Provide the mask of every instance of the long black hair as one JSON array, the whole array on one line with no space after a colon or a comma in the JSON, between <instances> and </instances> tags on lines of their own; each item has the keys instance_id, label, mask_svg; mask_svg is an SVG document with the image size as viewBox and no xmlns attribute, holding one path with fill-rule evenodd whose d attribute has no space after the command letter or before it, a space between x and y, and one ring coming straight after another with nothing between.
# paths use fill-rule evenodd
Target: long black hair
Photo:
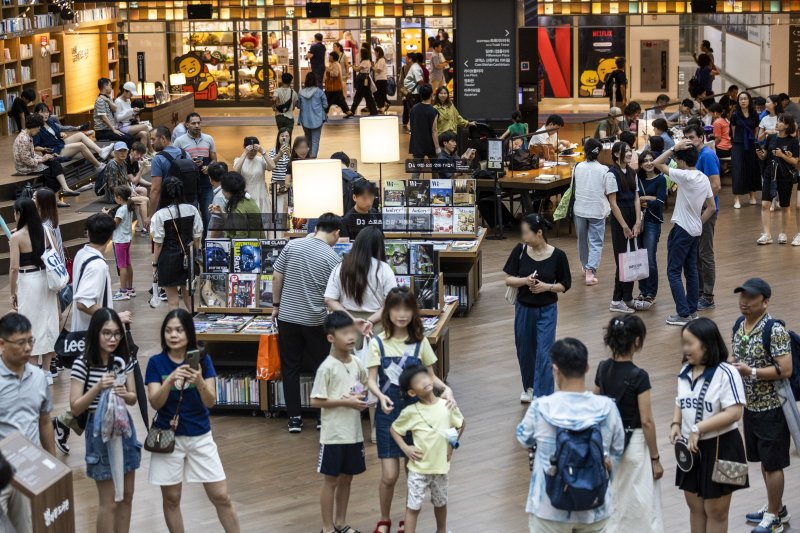
<instances>
[{"instance_id":1,"label":"long black hair","mask_svg":"<svg viewBox=\"0 0 800 533\"><path fill-rule=\"evenodd\" d=\"M246 183L244 178L240 173L234 172L227 172L222 176L221 183L222 190L231 194L231 197L228 201L226 207L226 212L229 214L233 212L241 201L243 201L246 197Z\"/></svg>"},{"instance_id":2,"label":"long black hair","mask_svg":"<svg viewBox=\"0 0 800 533\"><path fill-rule=\"evenodd\" d=\"M45 244L44 227L35 203L29 198L19 198L14 205L14 209L19 215L19 219L17 225L17 230L27 227L31 244L33 257L38 259L44 252L45 248Z\"/></svg>"},{"instance_id":3,"label":"long black hair","mask_svg":"<svg viewBox=\"0 0 800 533\"><path fill-rule=\"evenodd\" d=\"M627 192L635 191L637 189L636 184L636 175L629 165L623 170L620 163L624 158L627 151L632 148L626 143L622 141L617 141L612 148L612 157L613 165L612 169L615 173L621 186L620 190Z\"/></svg>"},{"instance_id":4,"label":"long black hair","mask_svg":"<svg viewBox=\"0 0 800 533\"><path fill-rule=\"evenodd\" d=\"M174 318L178 319L186 334L187 338L187 342L186 351L197 349L196 331L192 317L190 313L184 309L179 308L170 311L163 320L160 332L160 340L162 349L164 353L168 353L169 349L166 340L166 329L168 322Z\"/></svg>"},{"instance_id":5,"label":"long black hair","mask_svg":"<svg viewBox=\"0 0 800 533\"><path fill-rule=\"evenodd\" d=\"M779 96L775 95L768 95L767 100L772 102L774 106L774 114L777 116L783 113L783 108L781 104Z\"/></svg>"},{"instance_id":6,"label":"long black hair","mask_svg":"<svg viewBox=\"0 0 800 533\"><path fill-rule=\"evenodd\" d=\"M702 361L703 365L709 367L716 366L723 362L727 361L729 353L727 347L716 323L710 319L706 318L699 318L690 322L683 326L682 331L687 331L699 340L702 345L705 352ZM684 362L687 360L684 355Z\"/></svg>"},{"instance_id":7,"label":"long black hair","mask_svg":"<svg viewBox=\"0 0 800 533\"><path fill-rule=\"evenodd\" d=\"M382 231L375 225L367 227L360 231L355 240L351 250L343 259L340 274L342 292L351 298L360 306L364 299L364 295L369 285L368 278L373 259L380 261L385 261L384 237ZM380 267L375 274L377 284L379 277Z\"/></svg>"},{"instance_id":8,"label":"long black hair","mask_svg":"<svg viewBox=\"0 0 800 533\"><path fill-rule=\"evenodd\" d=\"M612 357L615 359L621 356L625 356L642 348L646 337L646 328L642 320L638 316L632 315L624 315L626 316L612 318L605 330L604 339L604 343L611 351Z\"/></svg>"},{"instance_id":9,"label":"long black hair","mask_svg":"<svg viewBox=\"0 0 800 533\"><path fill-rule=\"evenodd\" d=\"M100 337L102 333L102 329L106 322L111 321L116 324L123 336L120 340L116 350L113 355L122 357L126 363L130 361L131 356L128 344L125 338L126 330L119 316L113 309L104 307L95 312L92 316L87 330L85 348L83 356L87 366L87 372L89 367L101 367L105 366L100 355ZM113 354L109 354L110 359Z\"/></svg>"},{"instance_id":10,"label":"long black hair","mask_svg":"<svg viewBox=\"0 0 800 533\"><path fill-rule=\"evenodd\" d=\"M278 154L282 146L280 139L281 135L285 132L289 134L289 143L291 143L291 129L284 127L280 128L276 136L275 148L274 149L275 153Z\"/></svg>"}]
</instances>

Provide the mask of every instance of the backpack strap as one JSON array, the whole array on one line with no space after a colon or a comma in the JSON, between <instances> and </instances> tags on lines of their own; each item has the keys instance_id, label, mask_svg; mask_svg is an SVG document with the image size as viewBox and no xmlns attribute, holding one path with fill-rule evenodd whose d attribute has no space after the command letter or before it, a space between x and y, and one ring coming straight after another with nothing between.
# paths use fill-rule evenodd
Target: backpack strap
<instances>
[{"instance_id":1,"label":"backpack strap","mask_svg":"<svg viewBox=\"0 0 800 533\"><path fill-rule=\"evenodd\" d=\"M78 276L75 280L74 285L75 285L76 293L79 286L79 283L88 264L89 263L95 260L104 259L99 256L94 255L85 261L81 267ZM104 287L102 301L103 303L103 307L108 307L107 294L107 283Z\"/></svg>"}]
</instances>

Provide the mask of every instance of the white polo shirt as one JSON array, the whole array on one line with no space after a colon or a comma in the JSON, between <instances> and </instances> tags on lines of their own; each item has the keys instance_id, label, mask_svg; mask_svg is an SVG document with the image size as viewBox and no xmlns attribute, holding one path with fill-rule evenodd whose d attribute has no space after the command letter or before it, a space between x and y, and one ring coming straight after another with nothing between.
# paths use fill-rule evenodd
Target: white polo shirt
<instances>
[{"instance_id":1,"label":"white polo shirt","mask_svg":"<svg viewBox=\"0 0 800 533\"><path fill-rule=\"evenodd\" d=\"M693 237L699 237L702 233L701 210L707 198L713 198L713 194L708 177L700 171L695 169L675 169L669 168L669 178L679 186L672 218L672 222L678 225Z\"/></svg>"},{"instance_id":2,"label":"white polo shirt","mask_svg":"<svg viewBox=\"0 0 800 533\"><path fill-rule=\"evenodd\" d=\"M691 426L695 424L698 400L705 381L714 372L705 396L702 420L707 420L718 413L729 407L739 404L744 406L746 402L743 382L737 370L730 364L723 362L715 368L709 367L696 379L695 383L691 382L692 369L691 365L684 365L678 377L676 404L681 409L681 434L685 436L689 435L691 431ZM701 440L710 439L738 428L735 422L717 432L702 433Z\"/></svg>"},{"instance_id":3,"label":"white polo shirt","mask_svg":"<svg viewBox=\"0 0 800 533\"><path fill-rule=\"evenodd\" d=\"M108 266L102 253L88 244L76 253L73 264L73 307L70 331L86 331L92 317L77 308L77 304L81 303L87 307L97 304L113 309L112 289ZM82 266L91 256L99 256L100 260L94 260L87 265L80 280L78 280ZM104 290L106 295L103 303Z\"/></svg>"}]
</instances>

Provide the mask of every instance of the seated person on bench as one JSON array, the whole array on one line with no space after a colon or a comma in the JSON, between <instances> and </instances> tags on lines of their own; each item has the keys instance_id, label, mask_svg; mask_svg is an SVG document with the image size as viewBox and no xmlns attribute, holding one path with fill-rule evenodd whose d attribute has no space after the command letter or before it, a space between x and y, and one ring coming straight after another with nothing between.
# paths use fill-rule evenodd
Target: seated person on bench
<instances>
[{"instance_id":1,"label":"seated person on bench","mask_svg":"<svg viewBox=\"0 0 800 533\"><path fill-rule=\"evenodd\" d=\"M129 81L124 84L122 92L114 101L116 108L114 112L114 116L119 130L131 136L136 140L147 146L149 139L149 131L153 128L148 124L138 124L138 115L144 107L144 102L140 99L132 100L132 96L137 96L135 83Z\"/></svg>"},{"instance_id":2,"label":"seated person on bench","mask_svg":"<svg viewBox=\"0 0 800 533\"><path fill-rule=\"evenodd\" d=\"M529 145L531 152L536 154L546 160L551 160L555 159L555 150L560 151L571 147L570 141L563 139L558 139L558 132L565 124L563 119L560 115L554 114L549 116L544 126L536 131L531 138Z\"/></svg>"},{"instance_id":3,"label":"seated person on bench","mask_svg":"<svg viewBox=\"0 0 800 533\"><path fill-rule=\"evenodd\" d=\"M40 103L34 107L34 112L41 116L43 120L43 125L33 140L37 152L44 153L51 153L66 160L71 159L80 154L87 160L100 170L103 165L93 154L97 154L102 160L107 159L113 148L113 144L101 149L94 141L81 132L76 132L68 137L62 130L62 126L52 114L46 104Z\"/></svg>"}]
</instances>

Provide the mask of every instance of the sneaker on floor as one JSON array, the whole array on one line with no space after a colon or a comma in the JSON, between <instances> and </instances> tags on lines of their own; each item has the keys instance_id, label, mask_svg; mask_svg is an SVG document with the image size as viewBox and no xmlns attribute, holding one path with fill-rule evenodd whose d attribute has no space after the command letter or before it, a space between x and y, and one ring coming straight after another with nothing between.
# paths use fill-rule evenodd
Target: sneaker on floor
<instances>
[{"instance_id":1,"label":"sneaker on floor","mask_svg":"<svg viewBox=\"0 0 800 533\"><path fill-rule=\"evenodd\" d=\"M786 234L782 233L780 233L778 237L778 244L787 244L788 241L787 236Z\"/></svg>"},{"instance_id":2,"label":"sneaker on floor","mask_svg":"<svg viewBox=\"0 0 800 533\"><path fill-rule=\"evenodd\" d=\"M633 303L634 310L639 311L645 311L650 309L653 304L653 300L643 297L635 299Z\"/></svg>"},{"instance_id":3,"label":"sneaker on floor","mask_svg":"<svg viewBox=\"0 0 800 533\"><path fill-rule=\"evenodd\" d=\"M751 198L749 201L749 205L757 205L758 202L757 201L755 198Z\"/></svg>"},{"instance_id":4,"label":"sneaker on floor","mask_svg":"<svg viewBox=\"0 0 800 533\"><path fill-rule=\"evenodd\" d=\"M114 143L111 143L101 149L99 155L101 159L108 159L112 152Z\"/></svg>"},{"instance_id":5,"label":"sneaker on floor","mask_svg":"<svg viewBox=\"0 0 800 533\"><path fill-rule=\"evenodd\" d=\"M137 295L135 288L130 288L126 290L127 294L131 297L136 297Z\"/></svg>"},{"instance_id":6,"label":"sneaker on floor","mask_svg":"<svg viewBox=\"0 0 800 533\"><path fill-rule=\"evenodd\" d=\"M794 246L800 246L800 233L799 233L795 235L791 243L793 247Z\"/></svg>"},{"instance_id":7,"label":"sneaker on floor","mask_svg":"<svg viewBox=\"0 0 800 533\"><path fill-rule=\"evenodd\" d=\"M159 292L159 299L162 301L166 301L168 300L166 292L164 289L160 289Z\"/></svg>"},{"instance_id":8,"label":"sneaker on floor","mask_svg":"<svg viewBox=\"0 0 800 533\"><path fill-rule=\"evenodd\" d=\"M533 389L531 388L526 389L528 390L523 391L521 395L520 396L520 403L531 403L533 400Z\"/></svg>"},{"instance_id":9,"label":"sneaker on floor","mask_svg":"<svg viewBox=\"0 0 800 533\"><path fill-rule=\"evenodd\" d=\"M298 417L290 417L288 423L288 431L291 433L300 433L302 430L303 422L301 417L297 416Z\"/></svg>"},{"instance_id":10,"label":"sneaker on floor","mask_svg":"<svg viewBox=\"0 0 800 533\"><path fill-rule=\"evenodd\" d=\"M106 167L106 163L104 162L100 162L96 169L99 175L105 168Z\"/></svg>"},{"instance_id":11,"label":"sneaker on floor","mask_svg":"<svg viewBox=\"0 0 800 533\"><path fill-rule=\"evenodd\" d=\"M697 311L704 311L708 310L715 309L716 305L713 299L709 299L704 296L699 299L697 305Z\"/></svg>"},{"instance_id":12,"label":"sneaker on floor","mask_svg":"<svg viewBox=\"0 0 800 533\"><path fill-rule=\"evenodd\" d=\"M596 277L595 273L591 269L587 269L585 272L585 284L588 286L593 286L597 284L598 283L598 279Z\"/></svg>"},{"instance_id":13,"label":"sneaker on floor","mask_svg":"<svg viewBox=\"0 0 800 533\"><path fill-rule=\"evenodd\" d=\"M127 292L120 290L119 289L112 297L112 301L115 301L130 300L130 297Z\"/></svg>"},{"instance_id":14,"label":"sneaker on floor","mask_svg":"<svg viewBox=\"0 0 800 533\"><path fill-rule=\"evenodd\" d=\"M686 316L685 317L678 314L674 314L668 316L666 320L666 324L676 326L682 326L690 322L694 319L694 315Z\"/></svg>"},{"instance_id":15,"label":"sneaker on floor","mask_svg":"<svg viewBox=\"0 0 800 533\"><path fill-rule=\"evenodd\" d=\"M741 205L739 201L737 200L734 205L734 209L741 209Z\"/></svg>"},{"instance_id":16,"label":"sneaker on floor","mask_svg":"<svg viewBox=\"0 0 800 533\"><path fill-rule=\"evenodd\" d=\"M765 512L762 519L758 525L750 531L753 533L781 533L785 530L783 524L779 517L771 513Z\"/></svg>"},{"instance_id":17,"label":"sneaker on floor","mask_svg":"<svg viewBox=\"0 0 800 533\"><path fill-rule=\"evenodd\" d=\"M53 380L53 376L48 372L45 374L47 386L48 385L53 385L54 381Z\"/></svg>"},{"instance_id":18,"label":"sneaker on floor","mask_svg":"<svg viewBox=\"0 0 800 533\"><path fill-rule=\"evenodd\" d=\"M609 312L617 312L621 313L630 314L635 313L635 310L631 308L623 301L612 301L609 308Z\"/></svg>"},{"instance_id":19,"label":"sneaker on floor","mask_svg":"<svg viewBox=\"0 0 800 533\"><path fill-rule=\"evenodd\" d=\"M759 245L766 245L771 244L773 243L773 239L765 234L761 234L761 236L757 239L756 243Z\"/></svg>"},{"instance_id":20,"label":"sneaker on floor","mask_svg":"<svg viewBox=\"0 0 800 533\"><path fill-rule=\"evenodd\" d=\"M746 521L752 523L760 523L768 509L768 505L764 504L759 510L751 513L746 514ZM778 515L782 523L788 523L791 518L785 505L781 509Z\"/></svg>"},{"instance_id":21,"label":"sneaker on floor","mask_svg":"<svg viewBox=\"0 0 800 533\"><path fill-rule=\"evenodd\" d=\"M70 428L61 423L56 417L52 421L54 432L56 446L63 454L69 454L70 448L67 442L70 434Z\"/></svg>"}]
</instances>

